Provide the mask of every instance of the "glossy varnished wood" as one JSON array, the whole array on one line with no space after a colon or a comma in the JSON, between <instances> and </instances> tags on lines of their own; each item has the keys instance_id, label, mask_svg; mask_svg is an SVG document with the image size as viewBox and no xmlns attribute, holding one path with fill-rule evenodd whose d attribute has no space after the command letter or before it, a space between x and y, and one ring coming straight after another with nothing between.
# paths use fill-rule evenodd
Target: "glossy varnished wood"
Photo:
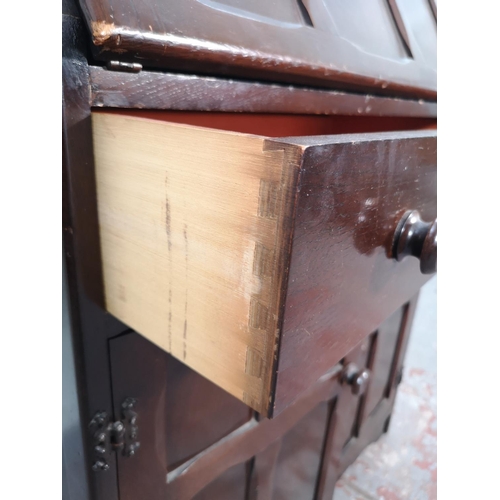
<instances>
[{"instance_id":1,"label":"glossy varnished wood","mask_svg":"<svg viewBox=\"0 0 500 500\"><path fill-rule=\"evenodd\" d=\"M213 75L218 74L263 80L281 81L333 88L350 88L359 91L390 95L401 95L432 100L436 99L436 23L428 0L418 0L397 4L383 0L359 2L283 1L279 3L256 0L241 2L234 0L193 0L137 3L130 0L80 0L93 41L95 58L103 60L135 61L151 68L165 68Z\"/></svg>"},{"instance_id":2,"label":"glossy varnished wood","mask_svg":"<svg viewBox=\"0 0 500 500\"><path fill-rule=\"evenodd\" d=\"M427 222L422 220L418 210L410 210L404 214L399 223L394 236L393 245L393 255L396 260L400 261L407 257L412 256L420 259L420 268L423 274L432 274L437 272L437 219Z\"/></svg>"},{"instance_id":3,"label":"glossy varnished wood","mask_svg":"<svg viewBox=\"0 0 500 500\"><path fill-rule=\"evenodd\" d=\"M369 385L368 392L364 397L353 399L349 386L344 386L337 400L336 412L332 421L331 431L326 440L326 448L318 493L317 500L330 500L337 481L346 469L368 445L390 429L391 412L394 404L403 364L418 297L418 293L406 304L383 323L377 331L372 333L369 339L358 346L349 354L349 358L365 359L367 367L372 365L374 385ZM385 355L378 349L383 343L394 353L387 365L374 366L373 362L376 357ZM385 387L376 405L369 414L364 412L365 404L371 393L376 393L381 385ZM395 339L396 343L387 340L386 335ZM395 317L399 317L401 322L395 321ZM379 344L373 340L378 336Z\"/></svg>"},{"instance_id":4,"label":"glossy varnished wood","mask_svg":"<svg viewBox=\"0 0 500 500\"><path fill-rule=\"evenodd\" d=\"M273 491L271 499L276 500L313 499L315 495L316 485L320 476L320 469L324 448L325 435L332 410L333 402L325 401L316 406L291 429L282 437L280 452L277 459Z\"/></svg>"},{"instance_id":5,"label":"glossy varnished wood","mask_svg":"<svg viewBox=\"0 0 500 500\"><path fill-rule=\"evenodd\" d=\"M137 403L140 449L133 458L119 456L118 479L122 498L128 500L168 498L178 500L190 500L198 495L203 498L211 491L222 491L220 500L233 500L232 492L246 490L248 484L245 480L233 482L234 477L242 478L240 465L244 465L255 457L256 462L247 473L256 475L248 481L250 490L259 495L257 499L270 498L274 488L274 476L266 477L262 468L265 463L270 464L277 458L280 446L274 444L315 408L334 398L340 389L339 381L340 367L335 367L307 391L297 403L277 419L256 419L246 406L198 375L147 340L133 332L118 337L110 341L115 406L117 411L124 397L137 397ZM314 432L321 451L322 431L317 428ZM307 480L303 487L314 489ZM267 451L269 446L274 446L274 451ZM227 481L227 489L221 487ZM219 484L211 485L220 478Z\"/></svg>"},{"instance_id":6,"label":"glossy varnished wood","mask_svg":"<svg viewBox=\"0 0 500 500\"><path fill-rule=\"evenodd\" d=\"M229 500L240 498L255 500L331 500L336 481L345 469L369 443L378 438L387 427L393 404L416 301L415 296L358 346L336 367L314 384L275 419L257 418L243 405L134 332L110 340L114 401L117 411L125 395L137 398L140 449L133 458L118 456L118 474L121 498L128 500L158 500L166 498L176 500L208 499ZM352 387L342 381L343 368L350 362L355 362L362 368L371 368L371 381L364 396L353 394Z\"/></svg>"},{"instance_id":7,"label":"glossy varnished wood","mask_svg":"<svg viewBox=\"0 0 500 500\"><path fill-rule=\"evenodd\" d=\"M110 354L115 412L119 415L119 408L124 399L131 395L137 399L140 451L132 458L120 457L118 476L122 500L149 499L161 498L165 491L167 473L218 442L250 420L251 412L248 407L161 350L140 335L130 333L110 340Z\"/></svg>"},{"instance_id":8,"label":"glossy varnished wood","mask_svg":"<svg viewBox=\"0 0 500 500\"><path fill-rule=\"evenodd\" d=\"M72 329L82 417L82 431L87 434L87 422L97 410L104 410L117 419L122 397L135 396L139 401L139 436L142 446L134 458L108 456L110 470L104 473L91 472L92 442L87 435L87 474L92 500L111 500L208 499L233 500L237 498L268 500L282 487L276 483L278 460L293 464L295 454L307 453L308 440L295 440L287 456L281 455L283 436L292 430L316 408L326 405L330 408L323 441L323 451L318 473L311 473L316 485L303 483L306 491L316 490L314 499L331 500L336 480L368 443L376 439L387 428L415 304L414 298L403 309L401 333L397 336L397 346L386 345L395 358L389 363L377 349L384 345L384 323L369 336L366 366L372 366L375 392L371 398L372 413L362 412L363 405L348 385L340 385L341 366L314 383L272 421L253 418L246 407L135 333L118 336L127 327L102 310L102 291L90 119L90 106L206 111L275 113L356 114L363 116L401 116L400 124L376 118L365 129L345 128L343 132L370 132L421 127L414 124L404 125L404 117L436 117L436 103L393 98L398 94L419 98L424 95L416 80L397 86L383 78L379 81L361 80L355 75L343 80L321 70L315 74L286 74L288 61L271 62L267 67L257 60L251 70L216 65L212 59L202 63L196 57L185 63L192 71L267 78L277 81L311 82L316 85L347 89L347 93L187 75L145 71L135 75L88 67L84 48L91 45L79 20L79 10L68 0L63 5L63 60L63 209L64 245L69 288ZM427 38L420 33L407 32L411 51L422 47L432 69L433 34ZM182 67L184 63L178 56L191 54L182 48L175 55L167 48L167 59L157 53L151 60L140 59L146 66L159 57L170 68ZM98 49L98 57L127 59L132 55L130 43L123 53L118 46L109 51ZM149 44L137 32L135 49ZM297 479L286 474L278 476L289 484L296 483ZM350 93L364 88L370 89L369 96ZM306 368L304 374L307 379L315 369ZM375 98L377 92L387 92L387 97ZM341 116L340 129L349 125ZM436 96L432 91L424 98L432 100ZM428 0L429 6L435 12L435 1ZM135 3L136 13L145 6ZM111 46L119 39L115 37L109 40ZM386 366L382 373L378 373L378 366Z\"/></svg>"},{"instance_id":9,"label":"glossy varnished wood","mask_svg":"<svg viewBox=\"0 0 500 500\"><path fill-rule=\"evenodd\" d=\"M62 16L63 51L62 66L63 83L62 88L62 226L66 275L68 290L71 328L74 350L76 376L78 384L78 395L86 454L84 458L90 494L96 500L118 500L118 492L115 456L109 457L108 464L110 468L106 474L97 474L91 471L93 460L92 447L93 443L88 424L96 411L101 410L113 416L112 394L107 346L108 339L126 330L126 326L102 309L102 276L95 196L95 184L90 116L88 71L85 54L85 33L83 24L68 4L67 10L71 14Z\"/></svg>"},{"instance_id":10,"label":"glossy varnished wood","mask_svg":"<svg viewBox=\"0 0 500 500\"><path fill-rule=\"evenodd\" d=\"M136 74L110 71L102 67L92 66L89 68L91 87L91 104L96 107L111 108L159 109L219 112L309 114L368 116L377 117L387 116L436 118L437 103L423 99L415 100L309 88L305 87L279 85L228 79L171 73L144 71ZM382 125L381 119L377 124Z\"/></svg>"},{"instance_id":11,"label":"glossy varnished wood","mask_svg":"<svg viewBox=\"0 0 500 500\"><path fill-rule=\"evenodd\" d=\"M245 463L240 463L228 469L194 496L191 500L209 500L225 498L233 500L246 500L247 467Z\"/></svg>"},{"instance_id":12,"label":"glossy varnished wood","mask_svg":"<svg viewBox=\"0 0 500 500\"><path fill-rule=\"evenodd\" d=\"M282 144L299 144L304 148L299 185L282 333L280 343L274 410L277 414L284 408L328 367L337 362L399 307L411 298L427 280L428 276L421 273L418 260L410 257L398 263L391 255L394 233L401 216L411 207L417 207L425 220L433 220L436 216L436 134L432 131L366 135L286 139ZM269 144L276 147L276 140Z\"/></svg>"},{"instance_id":13,"label":"glossy varnished wood","mask_svg":"<svg viewBox=\"0 0 500 500\"><path fill-rule=\"evenodd\" d=\"M252 461L251 476L251 480L249 486L249 500L271 500L273 497L273 493L276 482L275 474L276 470L276 464L281 451L282 439L278 439L272 443L263 451L257 454Z\"/></svg>"},{"instance_id":14,"label":"glossy varnished wood","mask_svg":"<svg viewBox=\"0 0 500 500\"><path fill-rule=\"evenodd\" d=\"M179 125L167 119L182 120L183 114L161 114L161 120L143 119L154 112L93 114L99 216L106 308L132 328L262 414L269 416L278 414L416 292L426 280L413 257L399 262L393 258L393 243L399 220L410 208L417 208L427 220L436 217L436 131L418 131L294 137L272 139L226 129L232 125L247 127L244 132L266 131L276 125L273 133L333 131L344 125L342 117L266 117L219 116L219 129ZM203 114L187 115L187 119L200 120Z\"/></svg>"}]
</instances>

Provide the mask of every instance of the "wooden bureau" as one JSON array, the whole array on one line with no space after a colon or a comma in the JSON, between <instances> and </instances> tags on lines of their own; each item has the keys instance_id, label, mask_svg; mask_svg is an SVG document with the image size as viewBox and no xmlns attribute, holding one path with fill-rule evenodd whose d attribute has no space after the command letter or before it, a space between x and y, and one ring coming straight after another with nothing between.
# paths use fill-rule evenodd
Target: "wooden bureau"
<instances>
[{"instance_id":1,"label":"wooden bureau","mask_svg":"<svg viewBox=\"0 0 500 500\"><path fill-rule=\"evenodd\" d=\"M264 2L202 1L133 4L82 0L80 7L68 1L63 7L63 88L64 230L67 279L86 471L73 471L89 487L89 498L110 500L167 499L331 499L337 478L368 444L387 431L419 289L437 269L436 173L435 10L434 2L371 2L365 13L377 21L363 34L364 22L337 2L281 2L279 10ZM394 31L369 44L389 25Z\"/></svg>"}]
</instances>

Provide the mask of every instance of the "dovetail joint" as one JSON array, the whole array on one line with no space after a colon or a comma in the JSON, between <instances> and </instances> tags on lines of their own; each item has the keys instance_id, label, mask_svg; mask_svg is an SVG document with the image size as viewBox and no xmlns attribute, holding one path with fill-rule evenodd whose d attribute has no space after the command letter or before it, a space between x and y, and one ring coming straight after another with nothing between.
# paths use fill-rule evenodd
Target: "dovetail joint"
<instances>
[{"instance_id":1,"label":"dovetail joint","mask_svg":"<svg viewBox=\"0 0 500 500\"><path fill-rule=\"evenodd\" d=\"M250 304L250 314L249 323L250 327L262 330L266 330L268 325L268 318L269 312L267 307L255 297L252 297Z\"/></svg>"},{"instance_id":2,"label":"dovetail joint","mask_svg":"<svg viewBox=\"0 0 500 500\"><path fill-rule=\"evenodd\" d=\"M267 248L260 243L256 243L254 255L253 268L253 274L261 278L266 277L272 277L274 253L271 249Z\"/></svg>"},{"instance_id":3,"label":"dovetail joint","mask_svg":"<svg viewBox=\"0 0 500 500\"><path fill-rule=\"evenodd\" d=\"M261 402L251 395L246 392L243 392L243 396L242 399L243 403L244 403L254 409L256 409L260 408L261 404L260 405Z\"/></svg>"},{"instance_id":4,"label":"dovetail joint","mask_svg":"<svg viewBox=\"0 0 500 500\"><path fill-rule=\"evenodd\" d=\"M279 184L276 182L267 181L262 179L260 183L259 202L259 216L264 218L273 219L277 218Z\"/></svg>"},{"instance_id":5,"label":"dovetail joint","mask_svg":"<svg viewBox=\"0 0 500 500\"><path fill-rule=\"evenodd\" d=\"M263 364L263 359L260 353L254 349L248 346L246 356L245 372L250 375L261 379L262 374Z\"/></svg>"}]
</instances>

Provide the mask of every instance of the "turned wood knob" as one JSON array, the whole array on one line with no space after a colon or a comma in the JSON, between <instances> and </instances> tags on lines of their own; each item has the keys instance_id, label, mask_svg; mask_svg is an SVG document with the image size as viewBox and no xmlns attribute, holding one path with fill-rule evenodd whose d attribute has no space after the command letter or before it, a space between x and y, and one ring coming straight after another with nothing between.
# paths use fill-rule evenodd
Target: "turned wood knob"
<instances>
[{"instance_id":1,"label":"turned wood knob","mask_svg":"<svg viewBox=\"0 0 500 500\"><path fill-rule=\"evenodd\" d=\"M426 222L422 220L418 211L415 210L406 212L398 224L394 235L393 244L393 256L396 260L400 261L407 256L412 256L417 257L420 261L420 269L423 274L431 274L437 272L437 219L432 222Z\"/></svg>"}]
</instances>

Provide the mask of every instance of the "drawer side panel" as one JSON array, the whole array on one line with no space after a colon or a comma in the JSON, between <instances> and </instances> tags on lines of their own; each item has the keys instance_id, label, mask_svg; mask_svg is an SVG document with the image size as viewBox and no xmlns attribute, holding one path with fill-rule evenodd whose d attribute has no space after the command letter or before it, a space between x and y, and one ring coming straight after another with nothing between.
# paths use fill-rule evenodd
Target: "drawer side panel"
<instances>
[{"instance_id":1,"label":"drawer side panel","mask_svg":"<svg viewBox=\"0 0 500 500\"><path fill-rule=\"evenodd\" d=\"M93 113L93 120L99 219L107 310L154 343L256 410L264 413L268 411L280 297L281 243L284 200L290 195L293 176L282 175L287 166L282 151L263 151L263 138L105 113Z\"/></svg>"}]
</instances>

